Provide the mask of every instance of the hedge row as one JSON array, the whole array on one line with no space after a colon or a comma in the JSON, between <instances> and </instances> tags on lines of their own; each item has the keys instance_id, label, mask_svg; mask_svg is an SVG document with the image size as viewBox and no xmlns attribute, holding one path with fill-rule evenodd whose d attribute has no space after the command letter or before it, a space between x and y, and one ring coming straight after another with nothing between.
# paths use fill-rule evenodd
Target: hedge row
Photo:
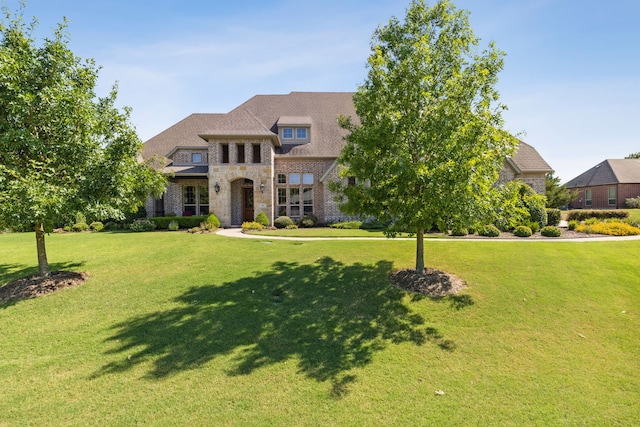
<instances>
[{"instance_id":1,"label":"hedge row","mask_svg":"<svg viewBox=\"0 0 640 427\"><path fill-rule=\"evenodd\" d=\"M169 224L173 221L177 222L180 228L191 228L201 226L199 225L207 220L207 216L171 216L167 217L153 217L147 218L151 221L156 224L157 229L168 229Z\"/></svg>"},{"instance_id":2,"label":"hedge row","mask_svg":"<svg viewBox=\"0 0 640 427\"><path fill-rule=\"evenodd\" d=\"M620 219L624 219L628 217L630 212L622 210L575 210L569 212L567 216L568 221L574 220L579 221L583 221L590 218L607 219L613 218Z\"/></svg>"}]
</instances>

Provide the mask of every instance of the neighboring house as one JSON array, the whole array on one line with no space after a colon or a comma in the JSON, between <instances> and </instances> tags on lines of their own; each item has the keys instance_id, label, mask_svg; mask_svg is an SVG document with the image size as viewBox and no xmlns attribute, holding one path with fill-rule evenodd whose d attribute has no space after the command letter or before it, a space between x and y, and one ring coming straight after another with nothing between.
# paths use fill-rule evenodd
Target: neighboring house
<instances>
[{"instance_id":1,"label":"neighboring house","mask_svg":"<svg viewBox=\"0 0 640 427\"><path fill-rule=\"evenodd\" d=\"M576 191L576 197L569 205L569 209L613 209L624 208L626 198L640 197L640 159L609 159L604 161L566 183L568 189Z\"/></svg>"},{"instance_id":2,"label":"neighboring house","mask_svg":"<svg viewBox=\"0 0 640 427\"><path fill-rule=\"evenodd\" d=\"M353 93L294 92L284 95L257 95L226 114L193 114L144 143L143 158L149 159L155 156L166 161L158 165L169 177L168 187L162 199L148 201L146 208L149 216L161 216L166 214L189 215L216 213L223 226L236 226L245 221L252 221L260 211L264 212L272 224L275 217L286 215L296 219L311 213L324 223L344 219L328 187L328 183L338 179L337 158L343 146L346 132L338 126L338 117L342 115L357 118L352 100ZM515 179L528 183L539 193L545 194L545 174L553 171L532 146L521 142L518 152L507 161L499 182Z\"/></svg>"}]
</instances>

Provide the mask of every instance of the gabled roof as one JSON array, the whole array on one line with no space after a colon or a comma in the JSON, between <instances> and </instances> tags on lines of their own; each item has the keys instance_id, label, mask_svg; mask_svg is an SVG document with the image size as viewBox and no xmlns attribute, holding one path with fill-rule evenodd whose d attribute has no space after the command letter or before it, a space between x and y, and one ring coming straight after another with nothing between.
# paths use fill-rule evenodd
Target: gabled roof
<instances>
[{"instance_id":1,"label":"gabled roof","mask_svg":"<svg viewBox=\"0 0 640 427\"><path fill-rule=\"evenodd\" d=\"M567 188L585 187L616 184L636 184L640 183L640 159L607 159L566 183Z\"/></svg>"},{"instance_id":2,"label":"gabled roof","mask_svg":"<svg viewBox=\"0 0 640 427\"><path fill-rule=\"evenodd\" d=\"M525 173L550 173L554 171L545 160L540 155L534 147L520 140L517 150L512 157L508 158L507 161L518 174Z\"/></svg>"},{"instance_id":3,"label":"gabled roof","mask_svg":"<svg viewBox=\"0 0 640 427\"><path fill-rule=\"evenodd\" d=\"M272 139L276 148L276 155L285 155L289 157L309 157L334 158L338 156L344 144L343 138L347 133L337 125L339 115L351 116L357 121L353 100L353 92L293 92L284 95L257 95L245 102L226 114L193 114L150 139L144 144L143 157L148 159L156 154L160 157L167 156L175 146L188 147L207 147L207 138L237 138L266 137ZM310 125L310 142L305 144L281 146L278 136L278 125Z\"/></svg>"}]
</instances>

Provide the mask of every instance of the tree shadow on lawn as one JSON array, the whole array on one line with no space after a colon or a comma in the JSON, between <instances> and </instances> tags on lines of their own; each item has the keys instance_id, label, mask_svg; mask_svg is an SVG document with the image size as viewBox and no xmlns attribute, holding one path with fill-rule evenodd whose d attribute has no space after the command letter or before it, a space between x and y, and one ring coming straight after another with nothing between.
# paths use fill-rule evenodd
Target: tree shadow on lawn
<instances>
[{"instance_id":1,"label":"tree shadow on lawn","mask_svg":"<svg viewBox=\"0 0 640 427\"><path fill-rule=\"evenodd\" d=\"M108 340L117 346L106 353L123 356L120 360L107 364L96 375L127 371L137 364L152 360L153 366L147 378L159 379L181 371L200 367L218 356L234 354L233 362L228 371L228 375L248 375L258 368L278 363L296 357L300 373L318 381L331 381L334 396L345 395L347 385L356 379L347 371L371 363L374 354L392 343L411 343L418 345L433 341L433 328L425 328L425 318L411 311L403 300L404 292L391 286L388 279L392 268L392 262L382 261L373 266L358 264L348 266L326 257L308 265L282 262L275 262L269 271L228 283L195 287L174 299L182 305L169 310L142 315L114 325L114 333Z\"/></svg>"}]
</instances>

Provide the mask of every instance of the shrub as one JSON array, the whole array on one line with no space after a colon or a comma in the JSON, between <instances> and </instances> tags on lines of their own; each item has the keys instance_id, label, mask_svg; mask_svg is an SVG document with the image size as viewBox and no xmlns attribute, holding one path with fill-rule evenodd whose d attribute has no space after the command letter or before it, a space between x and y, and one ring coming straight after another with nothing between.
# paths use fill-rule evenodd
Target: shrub
<instances>
[{"instance_id":1,"label":"shrub","mask_svg":"<svg viewBox=\"0 0 640 427\"><path fill-rule=\"evenodd\" d=\"M547 237L560 237L561 235L561 231L558 227L554 226L544 226L541 231L541 235Z\"/></svg>"},{"instance_id":2,"label":"shrub","mask_svg":"<svg viewBox=\"0 0 640 427\"><path fill-rule=\"evenodd\" d=\"M75 224L80 224L85 223L86 225L86 216L81 212L77 212L75 215Z\"/></svg>"},{"instance_id":3,"label":"shrub","mask_svg":"<svg viewBox=\"0 0 640 427\"><path fill-rule=\"evenodd\" d=\"M576 231L591 234L597 234L621 236L637 235L640 234L640 228L634 227L626 223L620 222L606 222L608 223L582 224L576 227Z\"/></svg>"},{"instance_id":4,"label":"shrub","mask_svg":"<svg viewBox=\"0 0 640 427\"><path fill-rule=\"evenodd\" d=\"M72 227L68 225L66 226L64 226L63 229L65 232L70 232L72 231Z\"/></svg>"},{"instance_id":5,"label":"shrub","mask_svg":"<svg viewBox=\"0 0 640 427\"><path fill-rule=\"evenodd\" d=\"M363 223L360 221L343 221L345 222L341 222L335 223L330 225L331 228L344 229L359 229L361 228Z\"/></svg>"},{"instance_id":6,"label":"shrub","mask_svg":"<svg viewBox=\"0 0 640 427\"><path fill-rule=\"evenodd\" d=\"M171 221L168 226L167 229L170 231L175 231L179 230L179 225L177 221Z\"/></svg>"},{"instance_id":7,"label":"shrub","mask_svg":"<svg viewBox=\"0 0 640 427\"><path fill-rule=\"evenodd\" d=\"M590 218L595 218L604 219L613 218L624 219L629 217L629 212L622 210L575 210L569 212L567 216L568 221L575 220L579 221L583 221Z\"/></svg>"},{"instance_id":8,"label":"shrub","mask_svg":"<svg viewBox=\"0 0 640 427\"><path fill-rule=\"evenodd\" d=\"M639 209L640 207L640 197L635 197L637 198L631 198L625 199L625 206L626 208L635 209Z\"/></svg>"},{"instance_id":9,"label":"shrub","mask_svg":"<svg viewBox=\"0 0 640 427\"><path fill-rule=\"evenodd\" d=\"M214 213L210 213L207 217L204 227L205 228L209 230L220 228L221 224L220 220L218 218Z\"/></svg>"},{"instance_id":10,"label":"shrub","mask_svg":"<svg viewBox=\"0 0 640 427\"><path fill-rule=\"evenodd\" d=\"M177 222L180 228L188 228L199 227L201 223L206 222L208 217L202 216L176 217L168 217L152 217L147 219L156 224L156 228L161 229L168 229L169 224L173 221Z\"/></svg>"},{"instance_id":11,"label":"shrub","mask_svg":"<svg viewBox=\"0 0 640 427\"><path fill-rule=\"evenodd\" d=\"M95 221L90 224L90 228L95 231L99 232L103 230L104 229L104 225L103 223L99 221Z\"/></svg>"},{"instance_id":12,"label":"shrub","mask_svg":"<svg viewBox=\"0 0 640 427\"><path fill-rule=\"evenodd\" d=\"M559 209L551 208L553 209L548 209L546 210L547 214L547 225L553 226L557 226L560 223L561 219L561 210Z\"/></svg>"},{"instance_id":13,"label":"shrub","mask_svg":"<svg viewBox=\"0 0 640 427\"><path fill-rule=\"evenodd\" d=\"M293 220L290 217L286 216L280 216L274 220L274 226L279 229L283 229L286 228L291 225L295 225Z\"/></svg>"},{"instance_id":14,"label":"shrub","mask_svg":"<svg viewBox=\"0 0 640 427\"><path fill-rule=\"evenodd\" d=\"M459 228L451 230L451 235L454 236L465 236L469 234L468 229L464 228Z\"/></svg>"},{"instance_id":15,"label":"shrub","mask_svg":"<svg viewBox=\"0 0 640 427\"><path fill-rule=\"evenodd\" d=\"M538 222L531 221L527 221L518 225L522 225L527 227L531 229L532 233L536 233L540 228L540 226Z\"/></svg>"},{"instance_id":16,"label":"shrub","mask_svg":"<svg viewBox=\"0 0 640 427\"><path fill-rule=\"evenodd\" d=\"M256 222L262 225L264 226L262 227L269 227L269 220L267 216L264 212L261 211L257 216L256 215L255 222Z\"/></svg>"},{"instance_id":17,"label":"shrub","mask_svg":"<svg viewBox=\"0 0 640 427\"><path fill-rule=\"evenodd\" d=\"M532 234L532 229L526 226L520 225L514 229L513 234L518 237L530 237Z\"/></svg>"},{"instance_id":18,"label":"shrub","mask_svg":"<svg viewBox=\"0 0 640 427\"><path fill-rule=\"evenodd\" d=\"M290 224L285 227L285 229L298 229L298 226L294 224Z\"/></svg>"},{"instance_id":19,"label":"shrub","mask_svg":"<svg viewBox=\"0 0 640 427\"><path fill-rule=\"evenodd\" d=\"M78 232L88 231L90 229L89 225L85 222L80 222L78 223L77 223L72 226L72 230Z\"/></svg>"},{"instance_id":20,"label":"shrub","mask_svg":"<svg viewBox=\"0 0 640 427\"><path fill-rule=\"evenodd\" d=\"M111 231L118 230L121 228L119 224L113 221L108 221L104 226L103 230L106 231Z\"/></svg>"},{"instance_id":21,"label":"shrub","mask_svg":"<svg viewBox=\"0 0 640 427\"><path fill-rule=\"evenodd\" d=\"M248 230L257 230L257 231L261 230L265 228L262 224L256 221L252 221L254 222L243 222L241 227L243 231Z\"/></svg>"},{"instance_id":22,"label":"shrub","mask_svg":"<svg viewBox=\"0 0 640 427\"><path fill-rule=\"evenodd\" d=\"M153 222L147 219L138 219L131 223L129 227L132 231L137 232L144 232L151 231L155 230L156 226L157 225Z\"/></svg>"},{"instance_id":23,"label":"shrub","mask_svg":"<svg viewBox=\"0 0 640 427\"><path fill-rule=\"evenodd\" d=\"M299 220L298 225L299 227L304 228L311 228L316 226L318 221L316 216L311 215L305 215L304 217Z\"/></svg>"},{"instance_id":24,"label":"shrub","mask_svg":"<svg viewBox=\"0 0 640 427\"><path fill-rule=\"evenodd\" d=\"M361 223L361 225L359 228L366 230L382 230L386 229L389 224L388 222L384 223L374 218L365 221Z\"/></svg>"},{"instance_id":25,"label":"shrub","mask_svg":"<svg viewBox=\"0 0 640 427\"><path fill-rule=\"evenodd\" d=\"M480 236L489 237L497 237L500 235L500 231L496 226L492 225L487 225L485 226L480 226L478 229L478 233Z\"/></svg>"},{"instance_id":26,"label":"shrub","mask_svg":"<svg viewBox=\"0 0 640 427\"><path fill-rule=\"evenodd\" d=\"M568 222L568 230L575 230L579 224L579 221L575 220L571 220L569 221Z\"/></svg>"}]
</instances>

